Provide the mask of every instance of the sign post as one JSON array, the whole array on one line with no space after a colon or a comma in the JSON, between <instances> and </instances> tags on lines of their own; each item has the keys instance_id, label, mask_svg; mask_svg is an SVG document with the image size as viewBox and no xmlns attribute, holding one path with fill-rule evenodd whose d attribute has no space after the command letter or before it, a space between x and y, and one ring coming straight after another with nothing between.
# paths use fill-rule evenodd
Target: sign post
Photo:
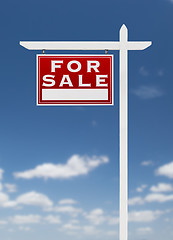
<instances>
[{"instance_id":1,"label":"sign post","mask_svg":"<svg viewBox=\"0 0 173 240\"><path fill-rule=\"evenodd\" d=\"M63 42L20 42L20 45L30 50L84 50L105 50L106 52L109 50L120 50L119 56L120 66L119 73L120 71L119 90L119 147L120 175L120 182L119 189L120 193L119 198L119 206L120 204L119 215L120 220L119 229L119 240L128 240L128 50L143 50L149 47L153 42L128 41L128 30L126 26L122 25L120 32L120 40L117 42Z\"/></svg>"}]
</instances>

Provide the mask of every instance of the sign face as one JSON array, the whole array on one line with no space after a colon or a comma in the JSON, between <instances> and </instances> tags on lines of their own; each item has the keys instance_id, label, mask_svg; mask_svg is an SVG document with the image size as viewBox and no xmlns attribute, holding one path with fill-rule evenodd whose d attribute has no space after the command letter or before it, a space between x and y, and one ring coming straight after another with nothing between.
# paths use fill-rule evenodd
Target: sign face
<instances>
[{"instance_id":1,"label":"sign face","mask_svg":"<svg viewBox=\"0 0 173 240\"><path fill-rule=\"evenodd\" d=\"M113 61L113 55L51 55L43 54L41 55L37 55L37 105L113 105Z\"/></svg>"}]
</instances>

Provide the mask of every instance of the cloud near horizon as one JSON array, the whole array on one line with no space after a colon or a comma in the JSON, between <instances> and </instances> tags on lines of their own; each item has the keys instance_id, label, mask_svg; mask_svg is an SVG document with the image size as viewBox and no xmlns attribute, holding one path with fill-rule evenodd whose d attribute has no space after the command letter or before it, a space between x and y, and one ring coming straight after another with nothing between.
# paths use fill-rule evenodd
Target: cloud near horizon
<instances>
[{"instance_id":1,"label":"cloud near horizon","mask_svg":"<svg viewBox=\"0 0 173 240\"><path fill-rule=\"evenodd\" d=\"M166 164L158 168L155 172L156 176L163 176L167 177L171 179L173 179L173 161L171 162Z\"/></svg>"},{"instance_id":2,"label":"cloud near horizon","mask_svg":"<svg viewBox=\"0 0 173 240\"><path fill-rule=\"evenodd\" d=\"M0 168L0 180L2 180L3 176L4 170Z\"/></svg>"},{"instance_id":3,"label":"cloud near horizon","mask_svg":"<svg viewBox=\"0 0 173 240\"><path fill-rule=\"evenodd\" d=\"M96 156L90 157L86 156L72 155L65 164L61 164L45 163L37 166L33 169L27 170L22 172L18 172L14 173L15 178L20 178L27 179L38 178L49 179L47 178L56 179L68 179L82 175L86 175L91 171L101 165L109 162L109 160L107 156Z\"/></svg>"},{"instance_id":4,"label":"cloud near horizon","mask_svg":"<svg viewBox=\"0 0 173 240\"><path fill-rule=\"evenodd\" d=\"M26 205L31 206L36 206L44 208L52 207L53 206L53 202L45 195L44 194L33 191L32 191L24 194L20 195L14 200L10 200L8 195L6 193L0 192L0 207L7 208L14 208L20 206Z\"/></svg>"},{"instance_id":5,"label":"cloud near horizon","mask_svg":"<svg viewBox=\"0 0 173 240\"><path fill-rule=\"evenodd\" d=\"M173 201L173 194L165 195L167 194L157 193L151 193L147 195L143 198L138 196L139 197L130 198L128 201L129 206L144 205L146 203L156 202L157 203L163 203L171 201Z\"/></svg>"},{"instance_id":6,"label":"cloud near horizon","mask_svg":"<svg viewBox=\"0 0 173 240\"><path fill-rule=\"evenodd\" d=\"M129 212L129 221L132 222L151 222L155 220L161 216L164 212L163 211L155 210L157 211L145 210L143 211L135 211Z\"/></svg>"},{"instance_id":7,"label":"cloud near horizon","mask_svg":"<svg viewBox=\"0 0 173 240\"><path fill-rule=\"evenodd\" d=\"M158 185L154 186L156 185L151 186L150 191L155 193L166 192L173 192L173 185L172 184L164 183L158 183Z\"/></svg>"},{"instance_id":8,"label":"cloud near horizon","mask_svg":"<svg viewBox=\"0 0 173 240\"><path fill-rule=\"evenodd\" d=\"M157 87L153 86L141 86L136 89L132 90L132 93L138 97L143 100L151 99L163 96L164 94L164 92Z\"/></svg>"},{"instance_id":9,"label":"cloud near horizon","mask_svg":"<svg viewBox=\"0 0 173 240\"><path fill-rule=\"evenodd\" d=\"M77 201L73 199L63 199L59 201L58 204L61 205L70 205L77 204Z\"/></svg>"},{"instance_id":10,"label":"cloud near horizon","mask_svg":"<svg viewBox=\"0 0 173 240\"><path fill-rule=\"evenodd\" d=\"M150 166L154 165L153 161L143 161L142 163L141 161L141 166Z\"/></svg>"}]
</instances>

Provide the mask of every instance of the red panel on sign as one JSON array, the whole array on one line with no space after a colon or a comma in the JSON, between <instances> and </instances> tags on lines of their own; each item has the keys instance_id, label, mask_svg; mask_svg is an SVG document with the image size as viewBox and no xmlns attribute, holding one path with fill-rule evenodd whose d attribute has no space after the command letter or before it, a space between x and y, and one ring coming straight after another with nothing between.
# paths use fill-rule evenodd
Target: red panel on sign
<instances>
[{"instance_id":1,"label":"red panel on sign","mask_svg":"<svg viewBox=\"0 0 173 240\"><path fill-rule=\"evenodd\" d=\"M37 55L37 105L113 105L113 55Z\"/></svg>"}]
</instances>

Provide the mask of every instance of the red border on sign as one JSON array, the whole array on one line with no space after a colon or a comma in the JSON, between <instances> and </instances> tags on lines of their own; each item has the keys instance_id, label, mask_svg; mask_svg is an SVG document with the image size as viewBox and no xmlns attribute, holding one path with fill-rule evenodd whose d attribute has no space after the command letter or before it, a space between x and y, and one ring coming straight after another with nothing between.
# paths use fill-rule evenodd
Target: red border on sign
<instances>
[{"instance_id":1,"label":"red border on sign","mask_svg":"<svg viewBox=\"0 0 173 240\"><path fill-rule=\"evenodd\" d=\"M67 55L55 54L41 54L37 55L36 54L37 73L36 71L37 77L37 95L37 105L40 106L55 106L59 105L64 106L74 106L79 105L77 106L86 105L94 105L92 106L99 105L101 106L106 105L114 105L114 78L113 67L114 61L113 55L108 54L104 55L90 55L84 54L86 55L80 54ZM108 100L42 100L42 92L41 94L42 88L39 86L41 85L40 80L40 58L51 58L49 57L54 58L60 57L67 58L71 57L80 58L87 58L89 57L90 59L95 57L98 58L108 58L110 61L110 68L109 72L110 76L110 82L108 90Z\"/></svg>"}]
</instances>

